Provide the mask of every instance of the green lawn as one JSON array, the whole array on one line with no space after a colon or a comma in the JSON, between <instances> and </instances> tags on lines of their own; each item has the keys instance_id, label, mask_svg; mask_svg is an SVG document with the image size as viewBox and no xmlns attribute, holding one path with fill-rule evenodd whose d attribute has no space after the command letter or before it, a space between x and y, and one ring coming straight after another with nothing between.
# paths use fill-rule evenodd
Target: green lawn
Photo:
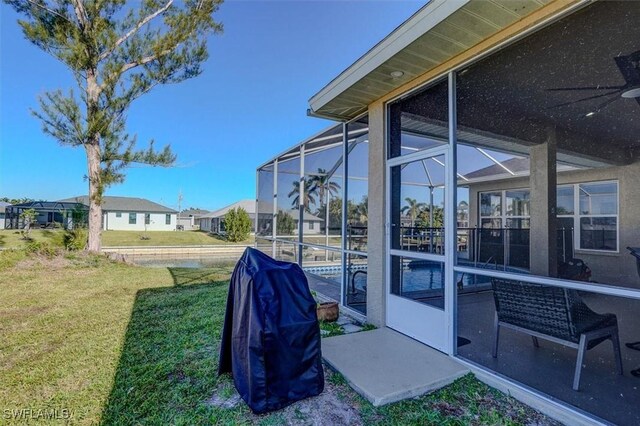
<instances>
[{"instance_id":1,"label":"green lawn","mask_svg":"<svg viewBox=\"0 0 640 426\"><path fill-rule=\"evenodd\" d=\"M47 259L28 259L22 252L4 251L0 256L0 410L70 410L74 424L101 424L114 425L137 424L161 425L230 424L275 424L304 422L306 414L296 407L263 416L254 416L243 403L233 408L218 408L206 403L215 394L229 394L232 389L230 377L216 375L219 345L230 271L230 266L207 269L173 269L145 268L109 262L101 257L70 256ZM469 376L432 395L376 409L354 393L338 374L328 373L328 389L348 410L353 410L364 424L516 424L549 421L528 408L485 386Z\"/></svg>"},{"instance_id":2,"label":"green lawn","mask_svg":"<svg viewBox=\"0 0 640 426\"><path fill-rule=\"evenodd\" d=\"M215 245L236 244L253 244L253 236L246 241L241 243L231 243L220 237L207 234L206 232L196 231L151 231L147 232L139 231L104 231L102 234L102 243L104 247L113 246L173 246ZM0 230L0 248L18 248L23 247L26 243L19 231L13 230ZM49 230L35 229L31 231L30 237L37 241L50 241L56 245L61 238L62 230Z\"/></svg>"}]
</instances>

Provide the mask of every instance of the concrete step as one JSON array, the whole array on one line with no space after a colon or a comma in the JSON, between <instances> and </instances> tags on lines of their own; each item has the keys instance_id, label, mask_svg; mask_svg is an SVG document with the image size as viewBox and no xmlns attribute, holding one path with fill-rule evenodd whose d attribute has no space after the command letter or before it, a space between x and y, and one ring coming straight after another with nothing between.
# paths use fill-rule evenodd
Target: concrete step
<instances>
[{"instance_id":1,"label":"concrete step","mask_svg":"<svg viewBox=\"0 0 640 426\"><path fill-rule=\"evenodd\" d=\"M322 339L322 352L324 360L333 368L342 374L355 391L371 402L375 407L422 395L438 389L467 374L469 370L453 358L388 328L381 328L373 330Z\"/></svg>"}]
</instances>

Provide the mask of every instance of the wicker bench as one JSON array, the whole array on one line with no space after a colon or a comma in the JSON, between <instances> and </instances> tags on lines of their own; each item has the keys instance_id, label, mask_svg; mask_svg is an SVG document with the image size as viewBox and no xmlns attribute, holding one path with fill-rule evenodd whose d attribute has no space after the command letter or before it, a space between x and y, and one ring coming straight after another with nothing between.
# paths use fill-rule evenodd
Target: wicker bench
<instances>
[{"instance_id":1,"label":"wicker bench","mask_svg":"<svg viewBox=\"0 0 640 426\"><path fill-rule=\"evenodd\" d=\"M615 360L619 374L623 373L616 314L599 314L593 311L582 301L577 292L558 287L538 285L511 280L491 279L496 309L494 328L493 357L497 358L500 328L505 327L531 335L535 347L539 347L538 338L549 340L570 347L578 349L573 385L574 390L579 390L580 376L585 352L606 340L612 341Z\"/></svg>"}]
</instances>

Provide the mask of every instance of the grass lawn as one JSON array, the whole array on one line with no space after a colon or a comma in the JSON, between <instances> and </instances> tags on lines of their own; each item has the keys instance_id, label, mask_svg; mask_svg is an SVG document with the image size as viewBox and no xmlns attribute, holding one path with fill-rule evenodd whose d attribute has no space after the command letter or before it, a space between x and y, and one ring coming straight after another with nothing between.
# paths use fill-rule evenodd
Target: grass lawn
<instances>
[{"instance_id":1,"label":"grass lawn","mask_svg":"<svg viewBox=\"0 0 640 426\"><path fill-rule=\"evenodd\" d=\"M103 231L102 236L102 243L104 247L113 246L172 246L215 245L238 244L253 244L253 235L247 241L240 243L231 243L220 237L211 235L205 232L195 231L150 231L146 233L142 231ZM18 230L0 230L0 248L20 248L24 246L26 242ZM30 237L37 241L49 241L55 244L61 239L62 230L49 230L35 229L31 231ZM143 236L149 239L142 239Z\"/></svg>"},{"instance_id":2,"label":"grass lawn","mask_svg":"<svg viewBox=\"0 0 640 426\"><path fill-rule=\"evenodd\" d=\"M212 424L261 424L308 423L305 412L295 404L283 411L261 416L254 416L243 403L231 408L220 408L207 403L214 395L229 395L233 389L230 377L216 375L220 336L231 267L204 269L167 269L138 267L109 262L101 257L69 256L50 259L26 259L22 253L7 250L0 256L0 410L70 410L74 424L168 424L181 425ZM354 393L338 374L328 373L327 391L356 416L348 423L361 424L493 424L549 423L547 419L512 399L485 386L469 375L443 390L427 396L376 409Z\"/></svg>"}]
</instances>

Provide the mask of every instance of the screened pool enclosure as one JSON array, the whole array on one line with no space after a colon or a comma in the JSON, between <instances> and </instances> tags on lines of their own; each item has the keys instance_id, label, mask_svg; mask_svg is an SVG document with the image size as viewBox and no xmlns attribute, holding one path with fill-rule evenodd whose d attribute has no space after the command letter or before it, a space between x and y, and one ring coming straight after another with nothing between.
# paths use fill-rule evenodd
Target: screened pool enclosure
<instances>
[{"instance_id":1,"label":"screened pool enclosure","mask_svg":"<svg viewBox=\"0 0 640 426\"><path fill-rule=\"evenodd\" d=\"M257 172L256 247L277 259L299 263L308 275L312 289L339 302L357 313L366 314L368 214L368 127L367 118L363 117L347 124L336 125L299 144L260 167Z\"/></svg>"}]
</instances>

